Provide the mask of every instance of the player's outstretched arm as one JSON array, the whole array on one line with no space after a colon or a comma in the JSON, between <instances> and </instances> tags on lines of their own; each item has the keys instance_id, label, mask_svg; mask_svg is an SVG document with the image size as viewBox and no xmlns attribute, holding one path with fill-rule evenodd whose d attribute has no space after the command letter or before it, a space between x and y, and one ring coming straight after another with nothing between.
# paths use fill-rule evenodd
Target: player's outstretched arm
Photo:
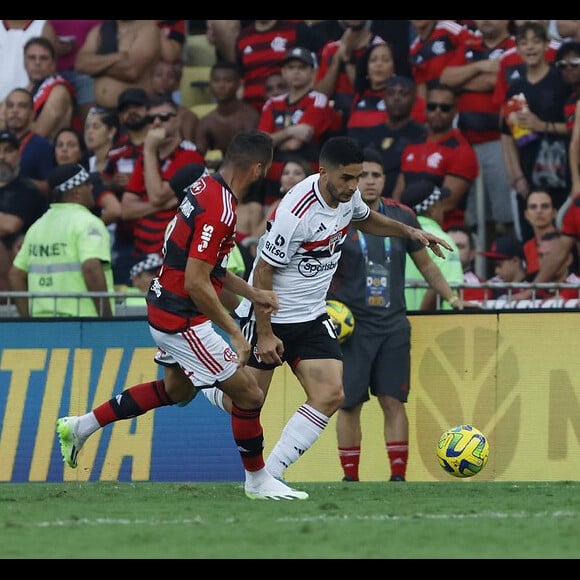
<instances>
[{"instance_id":1,"label":"player's outstretched arm","mask_svg":"<svg viewBox=\"0 0 580 580\"><path fill-rule=\"evenodd\" d=\"M453 251L452 247L444 240L419 228L415 228L404 223L393 219L371 209L369 216L366 220L359 222L352 222L363 232L381 236L386 236L407 237L411 239L416 240L428 247L439 257L446 258L442 248L444 248L449 251Z\"/></svg>"}]
</instances>

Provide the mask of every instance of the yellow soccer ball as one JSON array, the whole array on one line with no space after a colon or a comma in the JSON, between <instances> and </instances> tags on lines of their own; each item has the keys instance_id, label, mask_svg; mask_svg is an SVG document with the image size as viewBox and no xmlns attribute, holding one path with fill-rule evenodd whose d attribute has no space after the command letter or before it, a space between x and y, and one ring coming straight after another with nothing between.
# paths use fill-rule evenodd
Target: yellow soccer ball
<instances>
[{"instance_id":1,"label":"yellow soccer ball","mask_svg":"<svg viewBox=\"0 0 580 580\"><path fill-rule=\"evenodd\" d=\"M449 429L442 434L437 444L437 456L439 463L444 470L451 475L460 478L468 478L477 474L487 465L490 447L488 440L484 434L476 428L470 425L460 425Z\"/></svg>"},{"instance_id":2,"label":"yellow soccer ball","mask_svg":"<svg viewBox=\"0 0 580 580\"><path fill-rule=\"evenodd\" d=\"M333 324L335 332L340 343L345 342L353 333L355 326L355 321L354 316L349 308L342 302L335 300L327 300L326 303L328 315Z\"/></svg>"}]
</instances>

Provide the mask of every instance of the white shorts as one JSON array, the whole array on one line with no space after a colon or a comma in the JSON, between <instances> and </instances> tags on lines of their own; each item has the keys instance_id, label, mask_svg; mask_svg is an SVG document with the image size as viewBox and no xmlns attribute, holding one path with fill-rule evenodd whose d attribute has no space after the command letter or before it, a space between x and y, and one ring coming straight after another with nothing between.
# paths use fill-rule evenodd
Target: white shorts
<instances>
[{"instance_id":1,"label":"white shorts","mask_svg":"<svg viewBox=\"0 0 580 580\"><path fill-rule=\"evenodd\" d=\"M200 388L213 386L217 382L225 381L237 371L238 356L222 335L218 334L209 320L203 323L189 328L183 332L172 334L162 332L150 326L150 332L158 348L154 358L155 362L163 366L173 366L178 364L190 379L193 386Z\"/></svg>"}]
</instances>

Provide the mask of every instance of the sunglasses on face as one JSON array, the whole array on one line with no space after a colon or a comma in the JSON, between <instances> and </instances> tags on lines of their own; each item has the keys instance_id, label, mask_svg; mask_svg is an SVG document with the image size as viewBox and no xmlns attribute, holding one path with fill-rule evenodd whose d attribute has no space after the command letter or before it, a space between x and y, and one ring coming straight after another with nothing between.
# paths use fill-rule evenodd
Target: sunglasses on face
<instances>
[{"instance_id":1,"label":"sunglasses on face","mask_svg":"<svg viewBox=\"0 0 580 580\"><path fill-rule=\"evenodd\" d=\"M559 69L565 69L570 67L573 68L577 68L580 64L580 58L571 58L573 59L565 60L561 60L556 62L555 66Z\"/></svg>"},{"instance_id":2,"label":"sunglasses on face","mask_svg":"<svg viewBox=\"0 0 580 580\"><path fill-rule=\"evenodd\" d=\"M441 110L444 113L448 113L453 109L453 105L448 103L444 103L428 102L426 106L427 111L433 112L437 109Z\"/></svg>"},{"instance_id":3,"label":"sunglasses on face","mask_svg":"<svg viewBox=\"0 0 580 580\"><path fill-rule=\"evenodd\" d=\"M147 115L146 120L147 118L147 122L152 123L157 119L163 122L165 122L172 118L176 116L176 113L171 112L167 112L165 113L161 113L151 114Z\"/></svg>"}]
</instances>

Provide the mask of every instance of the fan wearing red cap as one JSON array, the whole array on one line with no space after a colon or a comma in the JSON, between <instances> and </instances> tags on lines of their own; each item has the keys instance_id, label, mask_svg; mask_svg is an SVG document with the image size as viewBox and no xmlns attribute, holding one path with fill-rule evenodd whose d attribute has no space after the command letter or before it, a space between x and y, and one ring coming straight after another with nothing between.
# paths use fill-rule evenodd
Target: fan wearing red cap
<instances>
[{"instance_id":1,"label":"fan wearing red cap","mask_svg":"<svg viewBox=\"0 0 580 580\"><path fill-rule=\"evenodd\" d=\"M486 281L500 284L509 283L520 283L529 282L532 277L526 273L526 267L525 256L522 242L514 236L508 235L498 237L492 244L489 250L480 252L480 254L496 261L495 266L495 275ZM492 289L492 295L494 299L510 295L517 292L517 289L512 290L504 286Z\"/></svg>"}]
</instances>

